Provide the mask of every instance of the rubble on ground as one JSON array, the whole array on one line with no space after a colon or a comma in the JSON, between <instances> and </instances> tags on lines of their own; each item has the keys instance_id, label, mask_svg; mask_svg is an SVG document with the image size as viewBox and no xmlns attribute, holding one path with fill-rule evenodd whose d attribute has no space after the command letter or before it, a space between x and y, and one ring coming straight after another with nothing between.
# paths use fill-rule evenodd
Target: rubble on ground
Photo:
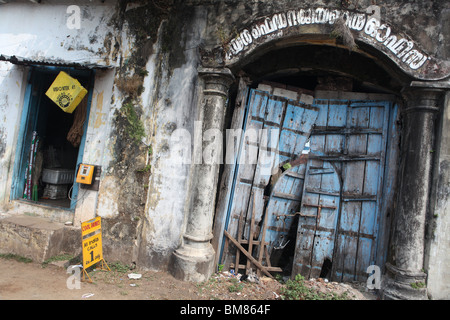
<instances>
[{"instance_id":1,"label":"rubble on ground","mask_svg":"<svg viewBox=\"0 0 450 320\"><path fill-rule=\"evenodd\" d=\"M286 298L283 294L283 288L287 288L285 281L281 281L271 278L265 276L259 277L252 273L246 275L236 274L232 271L225 271L214 274L208 281L199 285L199 297L202 299L235 300L281 300ZM367 291L363 283L345 283L331 282L326 279L319 278L317 279L302 280L304 286L313 292L317 292L317 298L328 296L340 297L349 300L373 300L377 299L375 293Z\"/></svg>"}]
</instances>

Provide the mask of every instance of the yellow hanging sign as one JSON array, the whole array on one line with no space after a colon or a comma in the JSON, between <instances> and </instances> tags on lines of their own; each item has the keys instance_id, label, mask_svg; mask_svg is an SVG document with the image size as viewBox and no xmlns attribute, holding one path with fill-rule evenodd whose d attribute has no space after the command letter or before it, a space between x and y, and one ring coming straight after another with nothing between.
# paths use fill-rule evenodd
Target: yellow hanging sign
<instances>
[{"instance_id":1,"label":"yellow hanging sign","mask_svg":"<svg viewBox=\"0 0 450 320\"><path fill-rule=\"evenodd\" d=\"M56 78L48 90L47 89L46 95L64 111L68 113L72 113L82 100L85 96L87 94L87 90L81 85L77 79L73 78L65 72L61 71Z\"/></svg>"}]
</instances>

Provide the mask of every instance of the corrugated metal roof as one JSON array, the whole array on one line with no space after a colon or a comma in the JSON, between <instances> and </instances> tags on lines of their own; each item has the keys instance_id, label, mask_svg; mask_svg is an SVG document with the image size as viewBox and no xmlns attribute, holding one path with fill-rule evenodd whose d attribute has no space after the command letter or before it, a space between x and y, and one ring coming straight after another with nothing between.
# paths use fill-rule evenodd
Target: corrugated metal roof
<instances>
[{"instance_id":1,"label":"corrugated metal roof","mask_svg":"<svg viewBox=\"0 0 450 320\"><path fill-rule=\"evenodd\" d=\"M15 56L15 55L11 56L0 54L0 61L6 61L10 62L14 64L23 65L43 65L50 66L69 67L73 67L79 69L106 69L113 68L113 66L103 65L91 63L81 62L82 63L62 60L55 60L43 58L44 59L33 59Z\"/></svg>"}]
</instances>

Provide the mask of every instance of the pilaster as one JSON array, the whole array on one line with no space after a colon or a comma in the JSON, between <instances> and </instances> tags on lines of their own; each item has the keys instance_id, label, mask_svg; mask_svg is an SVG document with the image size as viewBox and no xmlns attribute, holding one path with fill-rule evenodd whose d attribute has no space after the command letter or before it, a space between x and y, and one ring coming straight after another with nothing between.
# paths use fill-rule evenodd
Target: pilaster
<instances>
[{"instance_id":1,"label":"pilaster","mask_svg":"<svg viewBox=\"0 0 450 320\"><path fill-rule=\"evenodd\" d=\"M174 276L181 280L199 282L207 280L214 271L215 252L210 242L212 238L212 230L219 171L222 154L222 138L216 137L212 139L202 139L200 154L204 155L204 151L208 150L208 160L204 159L198 163L193 164L191 180L192 181L191 190L192 195L187 222L182 244L174 253L171 271ZM212 68L199 68L199 76L203 82L200 116L202 124L202 135L209 130L217 132L223 132L224 117L228 96L228 90L234 79L230 69Z\"/></svg>"},{"instance_id":2,"label":"pilaster","mask_svg":"<svg viewBox=\"0 0 450 320\"><path fill-rule=\"evenodd\" d=\"M397 205L391 237L391 245L389 249L388 262L386 266L386 272L383 282L382 295L384 299L427 299L426 280L426 274L423 270L424 266L425 234L427 214L429 205L430 191L432 180L432 168L435 134L436 116L440 109L439 105L441 98L442 90L431 87L421 86L412 86L407 88L402 92L406 101L406 107L403 111L402 123L400 177L400 184L398 190Z\"/></svg>"}]
</instances>

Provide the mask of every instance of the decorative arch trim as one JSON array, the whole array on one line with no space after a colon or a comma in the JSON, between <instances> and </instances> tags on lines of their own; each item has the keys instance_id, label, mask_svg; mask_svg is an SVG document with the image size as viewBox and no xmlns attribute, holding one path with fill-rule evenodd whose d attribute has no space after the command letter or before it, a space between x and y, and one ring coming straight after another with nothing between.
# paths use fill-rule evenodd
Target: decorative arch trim
<instances>
[{"instance_id":1,"label":"decorative arch trim","mask_svg":"<svg viewBox=\"0 0 450 320\"><path fill-rule=\"evenodd\" d=\"M353 11L322 7L294 9L276 13L272 15L255 19L252 24L242 30L230 41L222 46L225 53L225 65L231 67L236 64L243 58L248 56L263 45L281 40L300 36L321 34L330 36L336 21L342 17L346 25L352 32L355 39L371 46L388 57L404 72L415 79L428 80L440 80L450 76L450 63L433 57L420 48L420 44L404 33L397 30L388 23L382 21L380 17L380 11L378 6L371 6L364 12Z\"/></svg>"}]
</instances>

